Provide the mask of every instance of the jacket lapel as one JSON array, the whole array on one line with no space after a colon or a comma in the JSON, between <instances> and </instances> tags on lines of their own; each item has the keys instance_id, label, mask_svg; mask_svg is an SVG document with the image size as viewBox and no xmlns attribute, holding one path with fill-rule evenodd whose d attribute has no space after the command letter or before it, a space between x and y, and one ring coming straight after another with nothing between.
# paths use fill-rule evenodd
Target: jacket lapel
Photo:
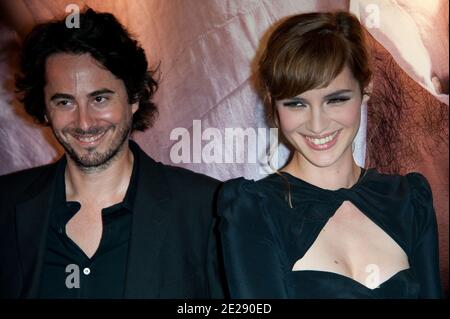
<instances>
[{"instance_id":1,"label":"jacket lapel","mask_svg":"<svg viewBox=\"0 0 450 319\"><path fill-rule=\"evenodd\" d=\"M16 204L16 225L19 250L19 256L22 268L23 282L20 298L34 298L38 297L39 282L45 250L45 243L52 200L55 178L54 170L50 169L51 174L44 174L43 178L34 183L28 194L36 194L30 198ZM50 167L54 168L56 165Z\"/></svg>"},{"instance_id":2,"label":"jacket lapel","mask_svg":"<svg viewBox=\"0 0 450 319\"><path fill-rule=\"evenodd\" d=\"M138 148L135 154L139 153L139 177L134 204L133 218L128 259L127 276L125 291L125 298L158 298L159 292L158 283L161 265L158 262L158 257L169 224L170 198L169 187L163 173L161 164L154 161ZM133 147L138 147L135 143Z\"/></svg>"},{"instance_id":3,"label":"jacket lapel","mask_svg":"<svg viewBox=\"0 0 450 319\"><path fill-rule=\"evenodd\" d=\"M125 292L125 298L158 298L159 294L158 284L161 265L157 261L168 226L171 207L169 187L162 171L162 164L155 162L149 157L134 143L130 140L130 147L134 147L139 157L139 176L134 204L133 218L130 241ZM43 178L35 182L28 194L35 194L20 202L16 206L16 221L20 260L22 267L23 283L20 298L38 298L39 281L45 254L46 236L48 229L51 205L53 201L56 178L56 165L54 165ZM44 187L42 181L45 180Z\"/></svg>"}]
</instances>

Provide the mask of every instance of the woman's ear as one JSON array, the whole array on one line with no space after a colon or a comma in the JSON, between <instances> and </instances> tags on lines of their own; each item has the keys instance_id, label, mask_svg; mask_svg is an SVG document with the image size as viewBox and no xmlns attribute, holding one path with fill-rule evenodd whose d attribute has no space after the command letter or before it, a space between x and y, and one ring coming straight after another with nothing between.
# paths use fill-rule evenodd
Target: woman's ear
<instances>
[{"instance_id":1,"label":"woman's ear","mask_svg":"<svg viewBox=\"0 0 450 319\"><path fill-rule=\"evenodd\" d=\"M277 129L278 128L280 127L279 122L279 116L277 111L275 107L273 113L273 115L274 123Z\"/></svg>"},{"instance_id":2,"label":"woman's ear","mask_svg":"<svg viewBox=\"0 0 450 319\"><path fill-rule=\"evenodd\" d=\"M371 96L373 91L373 81L371 80L368 85L364 88L363 93L362 105L363 104L367 104L367 103Z\"/></svg>"},{"instance_id":3,"label":"woman's ear","mask_svg":"<svg viewBox=\"0 0 450 319\"><path fill-rule=\"evenodd\" d=\"M278 112L277 111L276 106L272 97L269 91L267 89L264 97L266 106L264 107L269 107L270 113L269 117L271 117L271 120L275 126L276 127L278 128L279 126Z\"/></svg>"},{"instance_id":4,"label":"woman's ear","mask_svg":"<svg viewBox=\"0 0 450 319\"><path fill-rule=\"evenodd\" d=\"M264 99L265 101L264 102L268 105L272 105L272 98L269 91L267 89L265 90Z\"/></svg>"}]
</instances>

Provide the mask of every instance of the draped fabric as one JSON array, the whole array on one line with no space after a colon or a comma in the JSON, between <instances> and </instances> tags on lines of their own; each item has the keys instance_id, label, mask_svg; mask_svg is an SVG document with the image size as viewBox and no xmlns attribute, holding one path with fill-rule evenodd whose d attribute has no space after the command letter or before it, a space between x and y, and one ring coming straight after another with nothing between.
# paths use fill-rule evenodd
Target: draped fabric
<instances>
[{"instance_id":1,"label":"draped fabric","mask_svg":"<svg viewBox=\"0 0 450 319\"><path fill-rule=\"evenodd\" d=\"M446 1L366 0L345 1L307 0L130 0L25 0L7 1L3 4L8 23L0 27L0 167L1 174L52 162L62 154L62 150L53 137L50 129L39 126L28 116L14 96L14 77L21 38L37 23L64 16L67 4L86 5L100 11L112 12L141 43L153 68L158 68L161 83L155 99L159 109L159 115L153 127L145 132L136 134L134 138L150 156L165 163L185 167L223 180L240 176L259 179L268 173L268 160L277 168L286 161L289 151L283 145L275 153L276 139L270 144L270 134L261 97L257 93L254 77L255 61L271 25L288 15L311 11L349 10L357 15L370 34L375 71L372 99L362 108L361 125L354 146L355 158L360 165L377 166L381 171L405 173L409 171L419 171L427 177L432 187L439 226L442 275L444 286L448 286L448 35L448 9Z\"/></svg>"}]
</instances>

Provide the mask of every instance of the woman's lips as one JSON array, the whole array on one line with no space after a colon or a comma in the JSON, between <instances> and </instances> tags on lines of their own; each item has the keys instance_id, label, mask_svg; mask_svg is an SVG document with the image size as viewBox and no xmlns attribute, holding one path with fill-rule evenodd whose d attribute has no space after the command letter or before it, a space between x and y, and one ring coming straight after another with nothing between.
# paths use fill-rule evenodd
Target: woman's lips
<instances>
[{"instance_id":1,"label":"woman's lips","mask_svg":"<svg viewBox=\"0 0 450 319\"><path fill-rule=\"evenodd\" d=\"M311 148L315 150L322 151L327 150L333 147L336 143L340 134L341 130L339 130L324 136L319 137L315 137L304 135L302 135L305 140L307 145Z\"/></svg>"}]
</instances>

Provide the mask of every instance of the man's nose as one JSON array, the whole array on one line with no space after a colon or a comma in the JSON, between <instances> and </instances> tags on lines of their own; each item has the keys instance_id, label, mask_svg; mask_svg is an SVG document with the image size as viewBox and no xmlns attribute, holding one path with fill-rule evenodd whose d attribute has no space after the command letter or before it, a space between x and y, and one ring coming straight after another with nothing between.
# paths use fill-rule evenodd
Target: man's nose
<instances>
[{"instance_id":1,"label":"man's nose","mask_svg":"<svg viewBox=\"0 0 450 319\"><path fill-rule=\"evenodd\" d=\"M78 108L78 127L84 131L88 131L91 127L95 126L95 118L92 116L91 112L88 107L83 105Z\"/></svg>"}]
</instances>

